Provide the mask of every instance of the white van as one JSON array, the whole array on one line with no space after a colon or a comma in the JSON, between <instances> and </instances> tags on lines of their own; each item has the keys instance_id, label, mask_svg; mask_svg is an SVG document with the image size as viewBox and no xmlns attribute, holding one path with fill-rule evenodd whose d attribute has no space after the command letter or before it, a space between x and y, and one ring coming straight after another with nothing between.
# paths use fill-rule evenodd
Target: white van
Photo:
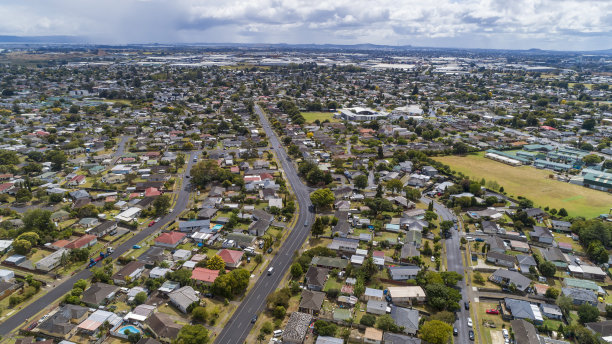
<instances>
[{"instance_id":1,"label":"white van","mask_svg":"<svg viewBox=\"0 0 612 344\"><path fill-rule=\"evenodd\" d=\"M278 337L282 335L283 331L284 330L275 330L273 333L273 337Z\"/></svg>"},{"instance_id":2,"label":"white van","mask_svg":"<svg viewBox=\"0 0 612 344\"><path fill-rule=\"evenodd\" d=\"M274 268L272 267L271 266L268 270L267 274L270 275L273 273Z\"/></svg>"}]
</instances>

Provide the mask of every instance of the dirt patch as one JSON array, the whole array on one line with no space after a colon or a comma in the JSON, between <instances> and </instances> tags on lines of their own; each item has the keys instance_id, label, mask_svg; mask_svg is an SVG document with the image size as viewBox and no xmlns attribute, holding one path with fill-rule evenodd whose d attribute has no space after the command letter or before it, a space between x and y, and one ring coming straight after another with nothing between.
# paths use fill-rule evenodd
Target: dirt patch
<instances>
[{"instance_id":1,"label":"dirt patch","mask_svg":"<svg viewBox=\"0 0 612 344\"><path fill-rule=\"evenodd\" d=\"M490 331L491 337L491 343L494 344L504 344L504 338L501 330L492 330Z\"/></svg>"}]
</instances>

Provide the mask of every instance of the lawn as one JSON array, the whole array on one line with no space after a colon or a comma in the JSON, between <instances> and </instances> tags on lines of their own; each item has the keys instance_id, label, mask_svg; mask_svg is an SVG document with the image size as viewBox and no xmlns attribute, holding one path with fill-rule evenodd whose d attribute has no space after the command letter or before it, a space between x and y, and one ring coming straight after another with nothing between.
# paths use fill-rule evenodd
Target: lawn
<instances>
[{"instance_id":1,"label":"lawn","mask_svg":"<svg viewBox=\"0 0 612 344\"><path fill-rule=\"evenodd\" d=\"M312 123L316 120L320 120L318 121L322 122L325 120L329 120L331 122L338 122L341 120L334 118L333 117L333 113L327 112L303 112L301 113L307 123Z\"/></svg>"},{"instance_id":2,"label":"lawn","mask_svg":"<svg viewBox=\"0 0 612 344\"><path fill-rule=\"evenodd\" d=\"M549 179L549 175L554 173L548 170L540 170L530 166L524 166L514 167L485 158L482 152L463 157L459 156L447 156L434 159L448 165L454 170L465 174L476 180L484 179L496 181L507 193L515 198L520 195L533 201L535 206L543 208L547 206L558 209L565 208L571 216L595 217L603 213L607 213L612 202L612 195L599 191L576 185Z\"/></svg>"}]
</instances>

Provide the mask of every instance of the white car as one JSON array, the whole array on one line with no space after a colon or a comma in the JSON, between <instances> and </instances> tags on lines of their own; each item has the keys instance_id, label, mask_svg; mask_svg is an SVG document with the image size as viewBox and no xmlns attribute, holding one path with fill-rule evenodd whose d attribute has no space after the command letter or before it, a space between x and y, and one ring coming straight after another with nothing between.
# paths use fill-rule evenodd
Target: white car
<instances>
[{"instance_id":1,"label":"white car","mask_svg":"<svg viewBox=\"0 0 612 344\"><path fill-rule=\"evenodd\" d=\"M431 256L431 262L435 262L435 257L433 256Z\"/></svg>"},{"instance_id":2,"label":"white car","mask_svg":"<svg viewBox=\"0 0 612 344\"><path fill-rule=\"evenodd\" d=\"M472 327L473 326L472 319L469 317L468 316L467 321L468 327Z\"/></svg>"},{"instance_id":3,"label":"white car","mask_svg":"<svg viewBox=\"0 0 612 344\"><path fill-rule=\"evenodd\" d=\"M502 329L502 331L503 337L507 339L508 337L509 339L509 333L507 329Z\"/></svg>"}]
</instances>

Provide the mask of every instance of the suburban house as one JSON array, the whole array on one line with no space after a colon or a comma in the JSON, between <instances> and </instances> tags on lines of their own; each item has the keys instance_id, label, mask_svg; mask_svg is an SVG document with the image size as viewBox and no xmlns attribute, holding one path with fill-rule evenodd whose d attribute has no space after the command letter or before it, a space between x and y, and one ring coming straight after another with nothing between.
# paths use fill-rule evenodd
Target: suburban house
<instances>
[{"instance_id":1,"label":"suburban house","mask_svg":"<svg viewBox=\"0 0 612 344\"><path fill-rule=\"evenodd\" d=\"M509 298L504 299L505 306L511 315L513 319L528 319L536 324L542 324L544 320L541 312L539 307L535 304L531 304L530 302L522 300Z\"/></svg>"},{"instance_id":2,"label":"suburban house","mask_svg":"<svg viewBox=\"0 0 612 344\"><path fill-rule=\"evenodd\" d=\"M216 279L219 275L219 270L213 270L205 268L199 267L197 267L193 269L191 279L195 280L200 283L206 284L207 285L211 285Z\"/></svg>"},{"instance_id":3,"label":"suburban house","mask_svg":"<svg viewBox=\"0 0 612 344\"><path fill-rule=\"evenodd\" d=\"M171 249L175 248L182 242L186 235L183 233L175 231L166 232L159 235L155 240L155 245Z\"/></svg>"},{"instance_id":4,"label":"suburban house","mask_svg":"<svg viewBox=\"0 0 612 344\"><path fill-rule=\"evenodd\" d=\"M504 269L498 269L488 278L494 283L507 287L514 285L518 291L524 292L529 286L532 281L528 278L517 272Z\"/></svg>"},{"instance_id":5,"label":"suburban house","mask_svg":"<svg viewBox=\"0 0 612 344\"><path fill-rule=\"evenodd\" d=\"M171 342L178 337L178 334L183 325L180 325L174 322L170 316L164 313L159 312L155 312L148 317L145 322L146 326L154 333L157 338L165 342Z\"/></svg>"},{"instance_id":6,"label":"suburban house","mask_svg":"<svg viewBox=\"0 0 612 344\"><path fill-rule=\"evenodd\" d=\"M411 305L415 303L422 303L426 301L426 296L424 290L419 286L399 286L397 287L388 287L388 292L390 296L395 304L404 304Z\"/></svg>"},{"instance_id":7,"label":"suburban house","mask_svg":"<svg viewBox=\"0 0 612 344\"><path fill-rule=\"evenodd\" d=\"M195 291L191 286L185 286L170 293L169 294L169 298L171 303L179 309L182 313L188 313L188 308L193 304L200 301L200 300Z\"/></svg>"},{"instance_id":8,"label":"suburban house","mask_svg":"<svg viewBox=\"0 0 612 344\"><path fill-rule=\"evenodd\" d=\"M55 313L38 325L37 329L42 333L49 336L59 338L63 338L67 335L80 323L84 321L87 317L89 310L88 308L76 305L67 304L63 306Z\"/></svg>"},{"instance_id":9,"label":"suburban house","mask_svg":"<svg viewBox=\"0 0 612 344\"><path fill-rule=\"evenodd\" d=\"M306 313L314 316L319 313L326 295L325 293L321 292L307 290L303 290L301 295L301 299L298 310L300 312Z\"/></svg>"},{"instance_id":10,"label":"suburban house","mask_svg":"<svg viewBox=\"0 0 612 344\"><path fill-rule=\"evenodd\" d=\"M554 238L552 234L548 228L539 226L533 226L533 231L529 232L531 240L537 242L551 245L554 239Z\"/></svg>"},{"instance_id":11,"label":"suburban house","mask_svg":"<svg viewBox=\"0 0 612 344\"><path fill-rule=\"evenodd\" d=\"M244 253L243 251L239 251L227 249L222 249L216 254L218 255L223 259L228 269L233 269L239 267Z\"/></svg>"},{"instance_id":12,"label":"suburban house","mask_svg":"<svg viewBox=\"0 0 612 344\"><path fill-rule=\"evenodd\" d=\"M290 316L288 321L282 334L283 343L294 344L302 344L308 332L309 327L312 320L313 316L309 314L300 312L293 312Z\"/></svg>"},{"instance_id":13,"label":"suburban house","mask_svg":"<svg viewBox=\"0 0 612 344\"><path fill-rule=\"evenodd\" d=\"M369 300L367 303L366 312L369 313L373 314L380 315L386 314L387 310L387 302L385 301Z\"/></svg>"},{"instance_id":14,"label":"suburban house","mask_svg":"<svg viewBox=\"0 0 612 344\"><path fill-rule=\"evenodd\" d=\"M391 278L395 281L402 281L415 279L418 273L422 269L418 266L412 265L406 266L399 266L389 267L389 271Z\"/></svg>"},{"instance_id":15,"label":"suburban house","mask_svg":"<svg viewBox=\"0 0 612 344\"><path fill-rule=\"evenodd\" d=\"M517 344L541 344L541 342L534 325L531 323L522 319L516 319L511 321L511 327L514 334L514 338Z\"/></svg>"},{"instance_id":16,"label":"suburban house","mask_svg":"<svg viewBox=\"0 0 612 344\"><path fill-rule=\"evenodd\" d=\"M581 305L587 303L596 306L598 301L596 293L590 290L583 289L579 288L569 287L564 287L561 294L572 299L575 305Z\"/></svg>"},{"instance_id":17,"label":"suburban house","mask_svg":"<svg viewBox=\"0 0 612 344\"><path fill-rule=\"evenodd\" d=\"M404 308L404 307L391 306L391 310L390 314L393 319L397 325L404 328L404 333L411 335L416 335L419 328L419 319L420 321L419 311L415 309Z\"/></svg>"},{"instance_id":18,"label":"suburban house","mask_svg":"<svg viewBox=\"0 0 612 344\"><path fill-rule=\"evenodd\" d=\"M313 266L310 266L305 276L306 283L308 290L318 291L322 291L328 278L329 270L325 268L321 268Z\"/></svg>"},{"instance_id":19,"label":"suburban house","mask_svg":"<svg viewBox=\"0 0 612 344\"><path fill-rule=\"evenodd\" d=\"M116 273L112 276L113 282L117 285L123 285L129 283L134 280L139 278L142 273L145 269L145 264L139 261L131 261L122 268Z\"/></svg>"},{"instance_id":20,"label":"suburban house","mask_svg":"<svg viewBox=\"0 0 612 344\"><path fill-rule=\"evenodd\" d=\"M513 268L515 264L515 257L511 255L503 254L505 253L493 252L488 252L486 258L487 261L494 264L499 266L503 266L509 268Z\"/></svg>"},{"instance_id":21,"label":"suburban house","mask_svg":"<svg viewBox=\"0 0 612 344\"><path fill-rule=\"evenodd\" d=\"M113 221L106 221L102 223L93 228L86 230L86 233L94 235L99 238L104 236L112 232L117 229L117 222Z\"/></svg>"},{"instance_id":22,"label":"suburban house","mask_svg":"<svg viewBox=\"0 0 612 344\"><path fill-rule=\"evenodd\" d=\"M116 293L119 289L119 287L99 282L93 284L87 289L82 293L81 301L87 305L93 307L97 307L104 304L108 301L114 298Z\"/></svg>"}]
</instances>

